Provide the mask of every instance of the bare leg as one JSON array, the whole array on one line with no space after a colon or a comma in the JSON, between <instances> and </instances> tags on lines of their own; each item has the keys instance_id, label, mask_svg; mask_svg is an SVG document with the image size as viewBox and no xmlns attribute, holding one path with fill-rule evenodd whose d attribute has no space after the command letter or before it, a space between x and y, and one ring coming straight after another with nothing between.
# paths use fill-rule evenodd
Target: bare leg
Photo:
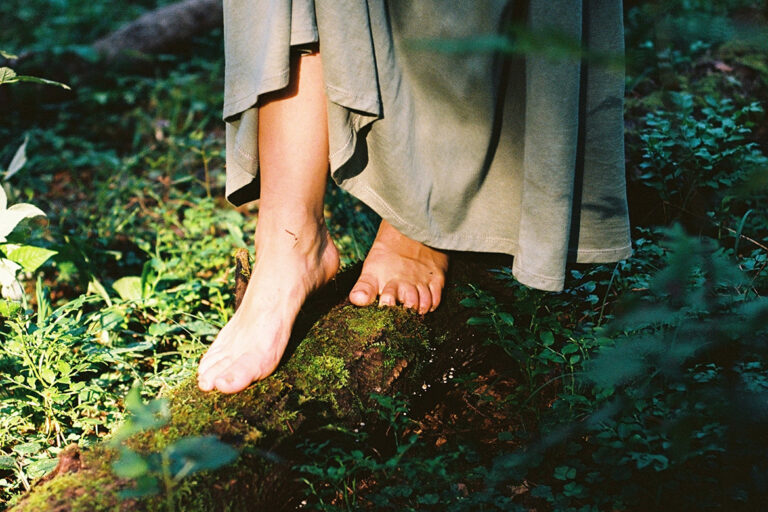
<instances>
[{"instance_id":1,"label":"bare leg","mask_svg":"<svg viewBox=\"0 0 768 512\"><path fill-rule=\"evenodd\" d=\"M256 380L264 379L275 370L286 348L295 319L307 296L332 278L338 270L339 256L326 228L323 216L323 201L328 169L328 140L326 102L322 77L320 53L300 57L291 86L264 99L259 109L259 147L261 194L256 232L256 262L241 306L222 330L199 364L198 385L203 392L215 389L227 393L240 391Z\"/></svg>"},{"instance_id":2,"label":"bare leg","mask_svg":"<svg viewBox=\"0 0 768 512\"><path fill-rule=\"evenodd\" d=\"M416 309L421 314L433 311L439 305L448 265L448 257L445 253L415 241L403 235L387 222L382 221L374 243L366 259L360 276L349 297L353 304L364 306L373 303L379 296L379 305L393 306L398 302L406 307Z\"/></svg>"}]
</instances>

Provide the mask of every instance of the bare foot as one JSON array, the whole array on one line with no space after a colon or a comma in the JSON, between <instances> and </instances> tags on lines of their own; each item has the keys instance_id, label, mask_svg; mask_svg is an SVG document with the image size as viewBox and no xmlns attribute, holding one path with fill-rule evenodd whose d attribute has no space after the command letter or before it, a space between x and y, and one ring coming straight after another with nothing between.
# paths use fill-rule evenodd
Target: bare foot
<instances>
[{"instance_id":1,"label":"bare foot","mask_svg":"<svg viewBox=\"0 0 768 512\"><path fill-rule=\"evenodd\" d=\"M371 304L379 296L379 306L393 306L397 303L401 303L407 308L417 309L420 315L435 310L439 305L448 265L448 256L443 252L426 246L403 235L387 222L382 220L378 233L371 249L366 257L360 277L349 295L350 300L354 305L363 306Z\"/></svg>"},{"instance_id":2,"label":"bare foot","mask_svg":"<svg viewBox=\"0 0 768 512\"><path fill-rule=\"evenodd\" d=\"M198 370L198 387L205 392L215 389L225 393L234 393L244 389L253 382L265 378L276 369L286 348L296 316L308 295L333 278L338 270L339 256L322 219L288 223L259 218L256 232L257 248L256 261L241 306L222 330L201 360Z\"/></svg>"}]
</instances>

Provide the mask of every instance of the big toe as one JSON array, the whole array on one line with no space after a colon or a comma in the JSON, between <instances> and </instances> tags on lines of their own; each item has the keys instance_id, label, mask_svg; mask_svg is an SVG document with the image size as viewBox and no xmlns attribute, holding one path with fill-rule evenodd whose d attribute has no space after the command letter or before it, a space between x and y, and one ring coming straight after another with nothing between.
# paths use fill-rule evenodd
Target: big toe
<instances>
[{"instance_id":1,"label":"big toe","mask_svg":"<svg viewBox=\"0 0 768 512\"><path fill-rule=\"evenodd\" d=\"M215 386L215 382L232 364L232 360L228 357L225 356L220 359L198 374L198 386L201 391L211 391Z\"/></svg>"},{"instance_id":2,"label":"big toe","mask_svg":"<svg viewBox=\"0 0 768 512\"><path fill-rule=\"evenodd\" d=\"M366 306L372 304L377 295L377 281L375 277L369 274L362 274L349 294L349 298L352 304L359 306Z\"/></svg>"},{"instance_id":3,"label":"big toe","mask_svg":"<svg viewBox=\"0 0 768 512\"><path fill-rule=\"evenodd\" d=\"M238 363L234 363L215 379L214 386L217 390L223 393L236 393L248 387L255 379L252 371Z\"/></svg>"}]
</instances>

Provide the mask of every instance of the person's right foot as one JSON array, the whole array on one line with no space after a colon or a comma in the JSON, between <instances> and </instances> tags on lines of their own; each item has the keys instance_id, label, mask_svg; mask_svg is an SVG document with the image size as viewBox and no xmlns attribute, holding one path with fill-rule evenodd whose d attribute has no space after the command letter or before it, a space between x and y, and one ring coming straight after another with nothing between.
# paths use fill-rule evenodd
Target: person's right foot
<instances>
[{"instance_id":1,"label":"person's right foot","mask_svg":"<svg viewBox=\"0 0 768 512\"><path fill-rule=\"evenodd\" d=\"M366 306L372 304L378 296L380 305L394 306L397 302L408 308L412 308L423 314L435 310L440 302L448 265L448 257L445 253L415 241L402 234L383 219L373 245L366 258L359 278L349 295L350 301L357 306Z\"/></svg>"},{"instance_id":2,"label":"person's right foot","mask_svg":"<svg viewBox=\"0 0 768 512\"><path fill-rule=\"evenodd\" d=\"M288 343L295 318L308 295L333 278L338 270L339 256L322 219L317 220L308 218L290 223L273 222L265 216L259 219L256 232L257 244L256 261L241 305L200 361L198 371L198 386L203 392L215 389L225 393L234 393L244 389L254 381L265 378L277 368Z\"/></svg>"}]
</instances>

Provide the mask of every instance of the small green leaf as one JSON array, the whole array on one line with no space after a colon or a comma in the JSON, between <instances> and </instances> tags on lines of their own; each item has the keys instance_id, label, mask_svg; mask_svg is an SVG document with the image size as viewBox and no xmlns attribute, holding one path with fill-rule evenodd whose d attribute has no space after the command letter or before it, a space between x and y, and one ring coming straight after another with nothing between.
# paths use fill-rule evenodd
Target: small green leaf
<instances>
[{"instance_id":1,"label":"small green leaf","mask_svg":"<svg viewBox=\"0 0 768 512\"><path fill-rule=\"evenodd\" d=\"M147 332L152 336L162 336L173 331L179 327L173 324L167 323L156 323L150 325Z\"/></svg>"},{"instance_id":2,"label":"small green leaf","mask_svg":"<svg viewBox=\"0 0 768 512\"><path fill-rule=\"evenodd\" d=\"M43 248L25 245L21 245L6 254L8 258L22 266L25 271L29 272L33 272L37 269L57 252Z\"/></svg>"},{"instance_id":3,"label":"small green leaf","mask_svg":"<svg viewBox=\"0 0 768 512\"><path fill-rule=\"evenodd\" d=\"M52 369L48 368L43 368L41 371L41 375L44 381L48 383L48 384L52 384L54 383L56 379L56 375L54 371Z\"/></svg>"},{"instance_id":4,"label":"small green leaf","mask_svg":"<svg viewBox=\"0 0 768 512\"><path fill-rule=\"evenodd\" d=\"M566 345L562 349L561 353L564 355L572 354L578 352L580 347L576 344L574 343L570 343Z\"/></svg>"},{"instance_id":5,"label":"small green leaf","mask_svg":"<svg viewBox=\"0 0 768 512\"><path fill-rule=\"evenodd\" d=\"M214 436L195 436L181 439L166 448L166 453L171 462L171 468L175 479L179 480L192 473L203 470L212 470L231 463L238 457L238 452L228 444L224 443Z\"/></svg>"},{"instance_id":6,"label":"small green leaf","mask_svg":"<svg viewBox=\"0 0 768 512\"><path fill-rule=\"evenodd\" d=\"M37 453L42 450L42 445L38 443L32 442L34 443L26 443L14 446L12 450L21 455L29 455Z\"/></svg>"},{"instance_id":7,"label":"small green leaf","mask_svg":"<svg viewBox=\"0 0 768 512\"><path fill-rule=\"evenodd\" d=\"M146 403L142 401L138 387L134 386L129 392L125 400L125 404L128 415L125 421L115 433L112 437L111 442L113 445L118 443L134 434L148 429L152 429L160 427L167 423L170 418L170 413L167 399L156 399Z\"/></svg>"},{"instance_id":8,"label":"small green leaf","mask_svg":"<svg viewBox=\"0 0 768 512\"><path fill-rule=\"evenodd\" d=\"M513 326L515 322L514 316L511 314L507 312L499 312L498 315L502 321L506 324L510 326Z\"/></svg>"},{"instance_id":9,"label":"small green leaf","mask_svg":"<svg viewBox=\"0 0 768 512\"><path fill-rule=\"evenodd\" d=\"M69 86L63 83L43 78L25 75L16 75L12 81L19 81L35 83L46 85L50 85L57 86L63 88L67 90L72 90ZM0 80L2 80L1 76Z\"/></svg>"},{"instance_id":10,"label":"small green leaf","mask_svg":"<svg viewBox=\"0 0 768 512\"><path fill-rule=\"evenodd\" d=\"M124 489L119 492L119 496L123 499L139 498L157 494L159 491L158 481L156 477L149 475L142 475L135 479L135 487L130 489Z\"/></svg>"},{"instance_id":11,"label":"small green leaf","mask_svg":"<svg viewBox=\"0 0 768 512\"><path fill-rule=\"evenodd\" d=\"M5 455L0 455L0 469L14 469L15 467L15 460L13 457Z\"/></svg>"},{"instance_id":12,"label":"small green leaf","mask_svg":"<svg viewBox=\"0 0 768 512\"><path fill-rule=\"evenodd\" d=\"M540 333L539 337L542 342L542 344L546 347L550 346L554 344L554 336L552 332L548 330L545 330Z\"/></svg>"},{"instance_id":13,"label":"small green leaf","mask_svg":"<svg viewBox=\"0 0 768 512\"><path fill-rule=\"evenodd\" d=\"M59 360L56 365L59 373L65 375L69 374L69 373L71 369L70 365L65 361L63 360Z\"/></svg>"},{"instance_id":14,"label":"small green leaf","mask_svg":"<svg viewBox=\"0 0 768 512\"><path fill-rule=\"evenodd\" d=\"M58 464L58 459L54 458L50 459L37 460L31 463L26 469L28 475L33 478L39 478L44 476L52 471Z\"/></svg>"},{"instance_id":15,"label":"small green leaf","mask_svg":"<svg viewBox=\"0 0 768 512\"><path fill-rule=\"evenodd\" d=\"M568 466L557 466L554 471L554 478L560 480L571 480L575 478L576 474L576 469Z\"/></svg>"},{"instance_id":16,"label":"small green leaf","mask_svg":"<svg viewBox=\"0 0 768 512\"><path fill-rule=\"evenodd\" d=\"M120 458L113 463L112 468L115 474L121 478L134 479L146 474L149 469L149 465L145 459L135 452L125 447L120 447Z\"/></svg>"},{"instance_id":17,"label":"small green leaf","mask_svg":"<svg viewBox=\"0 0 768 512\"><path fill-rule=\"evenodd\" d=\"M3 299L0 299L0 317L10 318L16 314L21 308L20 304L15 302Z\"/></svg>"},{"instance_id":18,"label":"small green leaf","mask_svg":"<svg viewBox=\"0 0 768 512\"><path fill-rule=\"evenodd\" d=\"M12 69L8 67L0 67L0 86L4 83L13 83L17 81L17 76L16 72Z\"/></svg>"},{"instance_id":19,"label":"small green leaf","mask_svg":"<svg viewBox=\"0 0 768 512\"><path fill-rule=\"evenodd\" d=\"M483 317L472 317L467 320L466 324L472 326L483 325L488 325L492 322L489 318Z\"/></svg>"},{"instance_id":20,"label":"small green leaf","mask_svg":"<svg viewBox=\"0 0 768 512\"><path fill-rule=\"evenodd\" d=\"M117 280L112 285L113 289L117 292L121 299L126 300L140 301L142 298L142 285L141 278L137 276L128 276Z\"/></svg>"},{"instance_id":21,"label":"small green leaf","mask_svg":"<svg viewBox=\"0 0 768 512\"><path fill-rule=\"evenodd\" d=\"M187 323L183 327L188 330L192 333L200 336L211 335L216 335L221 330L207 322L198 320Z\"/></svg>"},{"instance_id":22,"label":"small green leaf","mask_svg":"<svg viewBox=\"0 0 768 512\"><path fill-rule=\"evenodd\" d=\"M106 290L102 284L94 277L91 280L88 285L87 294L95 293L104 299L108 306L112 307L112 302Z\"/></svg>"}]
</instances>

